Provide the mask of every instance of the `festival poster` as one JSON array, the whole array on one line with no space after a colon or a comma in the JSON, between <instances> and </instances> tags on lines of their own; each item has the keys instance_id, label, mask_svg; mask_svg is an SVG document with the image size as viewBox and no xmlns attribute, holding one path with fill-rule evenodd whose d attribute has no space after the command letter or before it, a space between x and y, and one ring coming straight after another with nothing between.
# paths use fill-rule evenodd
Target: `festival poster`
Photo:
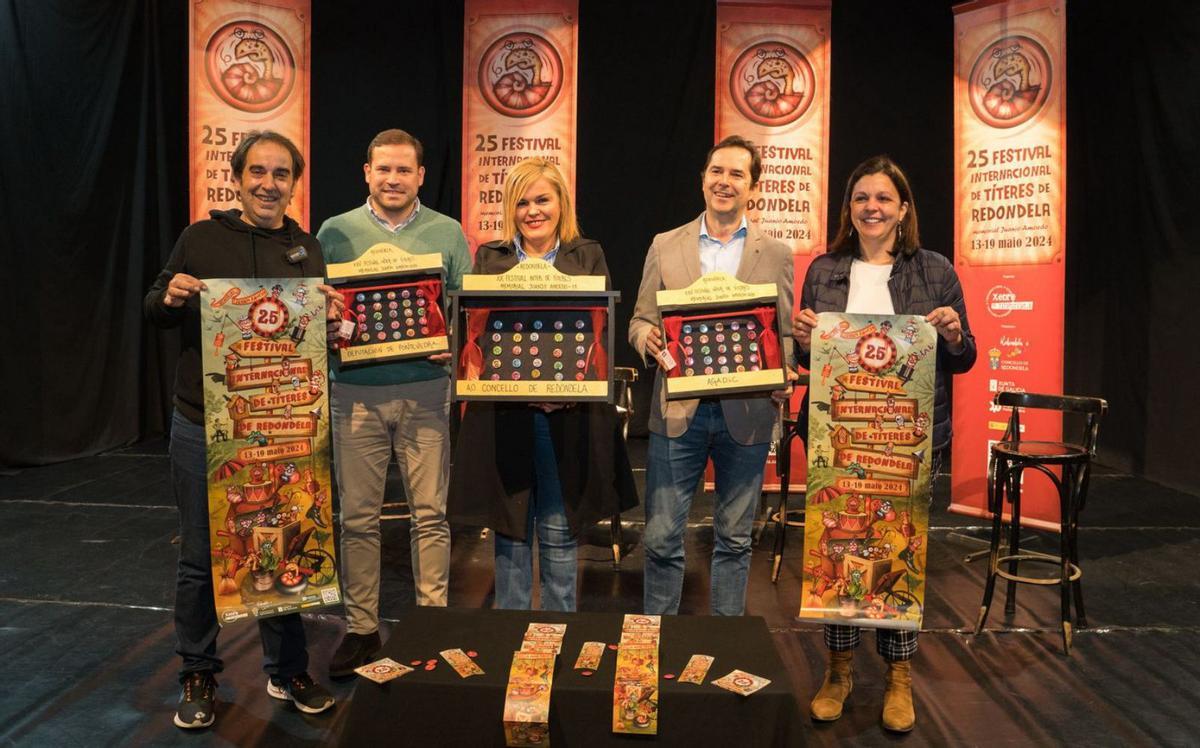
<instances>
[{"instance_id":1,"label":"festival poster","mask_svg":"<svg viewBox=\"0 0 1200 748\"><path fill-rule=\"evenodd\" d=\"M822 313L812 339L813 378L810 387L808 484L800 618L821 620L825 623L916 630L921 626L925 596L937 333L921 316Z\"/></svg>"},{"instance_id":2,"label":"festival poster","mask_svg":"<svg viewBox=\"0 0 1200 748\"><path fill-rule=\"evenodd\" d=\"M208 288L201 293L201 305L210 534L215 605L221 624L249 617L259 618L324 607L340 602L332 521L329 418L324 296L315 289L322 278L297 279L203 279Z\"/></svg>"},{"instance_id":3,"label":"festival poster","mask_svg":"<svg viewBox=\"0 0 1200 748\"><path fill-rule=\"evenodd\" d=\"M576 122L576 66L578 42L578 0L467 0L465 10L462 154L462 224L472 255L480 244L503 237L502 199L504 178L510 168L530 157L544 157L559 167L573 195L575 178Z\"/></svg>"},{"instance_id":4,"label":"festival poster","mask_svg":"<svg viewBox=\"0 0 1200 748\"><path fill-rule=\"evenodd\" d=\"M240 207L230 168L231 156L247 131L271 129L293 140L307 160L309 156L310 106L309 74L311 25L309 0L272 0L263 3L244 0L193 0L189 5L189 127L190 213L192 222L208 218L209 210ZM296 185L288 213L303 226L309 226L309 167Z\"/></svg>"},{"instance_id":5,"label":"festival poster","mask_svg":"<svg viewBox=\"0 0 1200 748\"><path fill-rule=\"evenodd\" d=\"M830 56L830 3L826 0L718 1L717 16L715 100L715 142L734 133L748 138L759 147L763 168L758 189L748 202L747 215L765 234L787 243L793 250L796 282L800 284L812 259L826 250ZM804 491L804 440L792 441L790 486L793 491ZM764 490L777 491L781 487L776 465L776 446L773 442L764 475ZM805 390L798 386L790 410L797 412Z\"/></svg>"},{"instance_id":6,"label":"festival poster","mask_svg":"<svg viewBox=\"0 0 1200 748\"><path fill-rule=\"evenodd\" d=\"M971 372L954 377L951 512L987 518L986 481L990 446L1003 437L1009 413L991 404L997 393L1009 391L1057 394L1062 392L1066 234L1065 7L1063 0L1021 0L1009 2L973 2L955 6L955 148L956 264L980 357ZM1048 480L1028 480L1022 498L1022 523L1042 529L1059 530L1059 498ZM1061 439L1061 417L1050 411L1032 411L1022 416L1022 426L1033 439Z\"/></svg>"}]
</instances>

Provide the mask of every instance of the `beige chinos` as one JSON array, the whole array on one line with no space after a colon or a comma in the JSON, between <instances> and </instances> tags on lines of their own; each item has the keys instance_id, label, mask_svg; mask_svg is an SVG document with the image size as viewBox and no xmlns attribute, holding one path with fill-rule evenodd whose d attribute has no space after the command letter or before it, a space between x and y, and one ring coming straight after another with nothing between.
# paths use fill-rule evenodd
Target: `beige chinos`
<instances>
[{"instance_id":1,"label":"beige chinos","mask_svg":"<svg viewBox=\"0 0 1200 748\"><path fill-rule=\"evenodd\" d=\"M449 443L449 379L441 378L394 385L356 385L334 381L332 390L335 461L341 505L342 531L340 543L348 632L366 634L377 630L380 587L380 519L389 460L396 457L412 517L410 546L417 605L446 606L447 600L451 536L445 514L450 456Z\"/></svg>"}]
</instances>

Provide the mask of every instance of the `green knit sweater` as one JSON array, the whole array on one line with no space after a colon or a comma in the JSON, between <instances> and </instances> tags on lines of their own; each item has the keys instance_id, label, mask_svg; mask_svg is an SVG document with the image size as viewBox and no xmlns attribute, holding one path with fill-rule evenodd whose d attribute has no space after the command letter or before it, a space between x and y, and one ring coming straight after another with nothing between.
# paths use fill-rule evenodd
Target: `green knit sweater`
<instances>
[{"instance_id":1,"label":"green knit sweater","mask_svg":"<svg viewBox=\"0 0 1200 748\"><path fill-rule=\"evenodd\" d=\"M446 289L460 289L462 276L471 268L471 258L461 226L458 222L422 204L413 222L396 233L387 231L372 217L365 204L350 211L326 220L317 233L327 264L353 261L373 245L383 242L390 243L412 254L425 254L437 252L442 255ZM331 377L336 381L359 385L389 385L428 380L448 376L448 368L420 359L348 368L340 372L335 358L331 356Z\"/></svg>"}]
</instances>

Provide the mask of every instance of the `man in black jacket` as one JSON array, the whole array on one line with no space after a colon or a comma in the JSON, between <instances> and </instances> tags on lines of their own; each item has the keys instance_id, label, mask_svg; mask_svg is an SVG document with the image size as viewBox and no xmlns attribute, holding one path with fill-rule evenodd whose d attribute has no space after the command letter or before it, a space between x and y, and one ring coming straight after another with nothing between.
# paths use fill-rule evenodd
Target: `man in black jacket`
<instances>
[{"instance_id":1,"label":"man in black jacket","mask_svg":"<svg viewBox=\"0 0 1200 748\"><path fill-rule=\"evenodd\" d=\"M170 455L173 488L180 515L180 552L176 588L175 617L182 692L174 723L184 729L205 728L214 722L215 673L223 669L215 648L219 630L213 597L209 531L200 330L199 292L205 288L200 278L265 278L325 276L325 267L319 243L285 213L305 161L296 146L284 136L268 131L249 133L234 152L230 165L243 209L210 212L211 218L189 225L179 237L167 263L144 299L145 317L159 328L181 327L183 345L176 373ZM308 675L305 632L298 613L258 620L270 696L292 701L301 712L320 713L334 705L333 696ZM330 317L339 316L340 297L324 286L320 287L330 301Z\"/></svg>"}]
</instances>

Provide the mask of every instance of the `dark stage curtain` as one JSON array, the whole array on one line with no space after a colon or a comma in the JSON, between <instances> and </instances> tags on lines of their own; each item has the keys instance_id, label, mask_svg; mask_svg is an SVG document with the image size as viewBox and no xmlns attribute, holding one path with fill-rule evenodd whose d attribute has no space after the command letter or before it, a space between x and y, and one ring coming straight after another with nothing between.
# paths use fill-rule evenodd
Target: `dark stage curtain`
<instances>
[{"instance_id":1,"label":"dark stage curtain","mask_svg":"<svg viewBox=\"0 0 1200 748\"><path fill-rule=\"evenodd\" d=\"M1200 6L1187 2L1154 3L1134 9L1119 3L1068 2L1068 240L1065 390L1105 397L1111 406L1100 435L1099 457L1128 471L1193 491L1200 487L1200 472L1194 452L1196 424L1200 423L1200 398L1193 383L1200 366L1200 349L1192 329L1200 292L1200 214L1194 199L1200 167L1200 87L1192 83L1200 73Z\"/></svg>"},{"instance_id":2,"label":"dark stage curtain","mask_svg":"<svg viewBox=\"0 0 1200 748\"><path fill-rule=\"evenodd\" d=\"M89 454L163 432L176 342L142 325L138 303L186 221L187 2L146 0L9 2L0 5L0 242L11 296L3 335L5 399L0 437L0 467L44 463ZM1106 396L1112 409L1100 437L1105 460L1165 482L1196 488L1195 471L1184 452L1200 412L1186 384L1200 357L1185 328L1200 273L1189 184L1200 171L1200 87L1200 11L1181 0L1131 9L1128 5L1068 0L1068 226L1066 391ZM702 211L698 172L713 133L714 1L580 0L577 199L584 232L604 243L615 286L623 292L617 336L622 339L652 235L683 223ZM370 136L384 127L404 126L427 145L424 203L459 217L463 8L460 2L313 3L312 226L365 200L361 168ZM837 0L833 6L830 196L836 201L849 170L866 155L888 152L910 171L928 248L952 256L952 2L889 3ZM648 408L649 377L636 388L641 431ZM617 365L636 365L632 351L623 343L614 351Z\"/></svg>"},{"instance_id":3,"label":"dark stage curtain","mask_svg":"<svg viewBox=\"0 0 1200 748\"><path fill-rule=\"evenodd\" d=\"M169 398L175 340L144 329L139 304L185 216L185 78L178 51L186 49L186 10L164 18L154 2L45 2L4 2L0 7L0 234L8 325L3 325L3 423L0 432L0 468L61 461L124 444L163 430L163 405Z\"/></svg>"}]
</instances>

